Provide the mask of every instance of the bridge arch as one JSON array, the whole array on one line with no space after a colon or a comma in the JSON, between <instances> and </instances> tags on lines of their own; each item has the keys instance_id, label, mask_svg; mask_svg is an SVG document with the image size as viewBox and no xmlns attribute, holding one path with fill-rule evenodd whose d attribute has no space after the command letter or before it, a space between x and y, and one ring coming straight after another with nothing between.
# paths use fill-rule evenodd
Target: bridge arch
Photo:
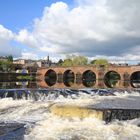
<instances>
[{"instance_id":1,"label":"bridge arch","mask_svg":"<svg viewBox=\"0 0 140 140\"><path fill-rule=\"evenodd\" d=\"M117 72L113 70L109 71L104 75L104 82L107 87L112 88L116 87L117 85L118 84L119 84L120 79L121 81L121 75Z\"/></svg>"},{"instance_id":2,"label":"bridge arch","mask_svg":"<svg viewBox=\"0 0 140 140\"><path fill-rule=\"evenodd\" d=\"M140 88L140 71L136 71L132 73L130 77L130 83L133 88Z\"/></svg>"},{"instance_id":3,"label":"bridge arch","mask_svg":"<svg viewBox=\"0 0 140 140\"><path fill-rule=\"evenodd\" d=\"M45 81L48 86L52 86L56 84L57 80L57 75L55 71L51 69L49 69L45 74Z\"/></svg>"},{"instance_id":4,"label":"bridge arch","mask_svg":"<svg viewBox=\"0 0 140 140\"><path fill-rule=\"evenodd\" d=\"M75 75L73 71L69 69L67 70L63 73L63 82L65 86L70 87L74 84L75 80Z\"/></svg>"},{"instance_id":5,"label":"bridge arch","mask_svg":"<svg viewBox=\"0 0 140 140\"><path fill-rule=\"evenodd\" d=\"M93 71L89 70L87 70L83 72L82 77L82 82L85 87L91 87L95 85L96 81L96 75Z\"/></svg>"}]
</instances>

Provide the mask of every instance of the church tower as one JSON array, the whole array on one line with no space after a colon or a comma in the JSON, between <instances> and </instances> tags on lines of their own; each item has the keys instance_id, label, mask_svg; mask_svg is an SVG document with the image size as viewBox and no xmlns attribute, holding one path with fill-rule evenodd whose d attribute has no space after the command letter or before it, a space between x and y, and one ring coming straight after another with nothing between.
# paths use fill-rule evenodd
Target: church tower
<instances>
[{"instance_id":1,"label":"church tower","mask_svg":"<svg viewBox=\"0 0 140 140\"><path fill-rule=\"evenodd\" d=\"M50 62L49 55L47 57L47 62L49 63Z\"/></svg>"}]
</instances>

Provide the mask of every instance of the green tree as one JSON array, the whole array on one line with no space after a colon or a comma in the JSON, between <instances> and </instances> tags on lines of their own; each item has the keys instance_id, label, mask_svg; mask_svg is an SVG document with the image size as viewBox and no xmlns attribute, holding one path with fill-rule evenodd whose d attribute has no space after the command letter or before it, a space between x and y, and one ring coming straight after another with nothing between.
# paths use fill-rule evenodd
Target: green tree
<instances>
[{"instance_id":1,"label":"green tree","mask_svg":"<svg viewBox=\"0 0 140 140\"><path fill-rule=\"evenodd\" d=\"M63 62L63 60L61 59L56 63L60 66L62 66Z\"/></svg>"},{"instance_id":2,"label":"green tree","mask_svg":"<svg viewBox=\"0 0 140 140\"><path fill-rule=\"evenodd\" d=\"M95 60L97 59L93 60L89 63L95 65L95 62L98 60Z\"/></svg>"},{"instance_id":3,"label":"green tree","mask_svg":"<svg viewBox=\"0 0 140 140\"><path fill-rule=\"evenodd\" d=\"M63 63L62 62L62 66L67 67L73 66L73 63L71 59L65 59Z\"/></svg>"},{"instance_id":4,"label":"green tree","mask_svg":"<svg viewBox=\"0 0 140 140\"><path fill-rule=\"evenodd\" d=\"M87 65L88 63L88 59L86 57L82 56L74 56L73 59L73 65L76 66L83 65Z\"/></svg>"},{"instance_id":5,"label":"green tree","mask_svg":"<svg viewBox=\"0 0 140 140\"><path fill-rule=\"evenodd\" d=\"M92 64L99 67L99 66L103 66L107 67L109 64L107 60L105 59L98 59L96 60L92 60L91 63Z\"/></svg>"},{"instance_id":6,"label":"green tree","mask_svg":"<svg viewBox=\"0 0 140 140\"><path fill-rule=\"evenodd\" d=\"M13 63L7 60L6 61L4 60L5 61L0 61L0 70L6 72L11 71L13 67L12 64Z\"/></svg>"},{"instance_id":7,"label":"green tree","mask_svg":"<svg viewBox=\"0 0 140 140\"><path fill-rule=\"evenodd\" d=\"M6 57L8 58L7 59L9 62L13 62L13 57L14 56L10 55Z\"/></svg>"},{"instance_id":8,"label":"green tree","mask_svg":"<svg viewBox=\"0 0 140 140\"><path fill-rule=\"evenodd\" d=\"M2 60L0 60L0 71L2 71Z\"/></svg>"},{"instance_id":9,"label":"green tree","mask_svg":"<svg viewBox=\"0 0 140 140\"><path fill-rule=\"evenodd\" d=\"M88 59L87 58L83 56L69 55L68 54L67 59L66 58L62 64L62 66L74 66L87 65L88 63Z\"/></svg>"}]
</instances>

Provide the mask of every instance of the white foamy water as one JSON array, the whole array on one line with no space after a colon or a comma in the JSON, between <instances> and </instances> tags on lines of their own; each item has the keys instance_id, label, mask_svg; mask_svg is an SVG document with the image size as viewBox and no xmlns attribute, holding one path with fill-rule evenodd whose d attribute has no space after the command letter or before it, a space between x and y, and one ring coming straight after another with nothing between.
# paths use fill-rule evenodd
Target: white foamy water
<instances>
[{"instance_id":1,"label":"white foamy water","mask_svg":"<svg viewBox=\"0 0 140 140\"><path fill-rule=\"evenodd\" d=\"M20 99L22 100L14 100L11 98L6 98L0 99L0 122L15 122L26 123L27 129L27 133L25 136L25 140L82 140L140 140L140 127L137 126L140 125L140 118L135 119L127 121L121 121L115 120L108 124L103 121L93 118L77 119L79 118L67 119L61 118L52 114L49 110L50 106L56 103L84 106L88 106L111 107L117 107L122 106L125 108L136 108L134 107L140 108L140 97L139 93L135 92L130 93L124 92L126 93L121 93L116 92L115 95L117 96L97 96L99 95L92 96L88 94L84 94L82 93L77 96L73 95L73 97L69 96L65 98L61 96L54 100L48 100L49 98L37 101Z\"/></svg>"}]
</instances>

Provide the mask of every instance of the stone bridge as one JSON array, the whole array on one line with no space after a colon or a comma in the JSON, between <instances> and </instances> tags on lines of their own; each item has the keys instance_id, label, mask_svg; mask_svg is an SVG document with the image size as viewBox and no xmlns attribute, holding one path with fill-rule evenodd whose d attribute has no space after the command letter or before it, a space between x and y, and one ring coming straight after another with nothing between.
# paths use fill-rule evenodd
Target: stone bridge
<instances>
[{"instance_id":1,"label":"stone bridge","mask_svg":"<svg viewBox=\"0 0 140 140\"><path fill-rule=\"evenodd\" d=\"M112 66L106 67L102 66L98 67L92 66L78 66L76 67L55 67L43 68L39 68L37 72L38 77L36 78L40 81L38 83L40 87L44 87L61 88L83 88L87 87L102 88L139 88L140 86L140 66Z\"/></svg>"}]
</instances>

